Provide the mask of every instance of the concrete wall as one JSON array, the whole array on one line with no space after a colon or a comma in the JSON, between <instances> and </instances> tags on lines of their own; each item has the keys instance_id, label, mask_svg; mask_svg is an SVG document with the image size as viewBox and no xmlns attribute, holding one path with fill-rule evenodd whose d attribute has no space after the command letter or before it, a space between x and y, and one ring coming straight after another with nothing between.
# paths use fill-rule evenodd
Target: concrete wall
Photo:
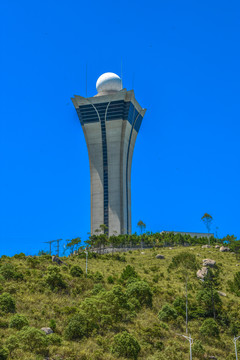
<instances>
[{"instance_id":1,"label":"concrete wall","mask_svg":"<svg viewBox=\"0 0 240 360\"><path fill-rule=\"evenodd\" d=\"M83 128L86 141L88 149L90 165L91 191L91 233L94 234L95 230L99 228L99 225L104 223L103 210L103 172L102 145L101 128L100 123L95 123L91 124L86 124Z\"/></svg>"}]
</instances>

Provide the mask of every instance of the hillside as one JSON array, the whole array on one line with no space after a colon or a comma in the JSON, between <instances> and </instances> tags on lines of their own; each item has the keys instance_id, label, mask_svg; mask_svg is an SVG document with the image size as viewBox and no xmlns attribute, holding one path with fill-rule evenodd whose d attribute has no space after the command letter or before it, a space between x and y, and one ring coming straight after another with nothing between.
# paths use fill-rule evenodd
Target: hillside
<instances>
[{"instance_id":1,"label":"hillside","mask_svg":"<svg viewBox=\"0 0 240 360\"><path fill-rule=\"evenodd\" d=\"M194 340L193 359L235 359L233 339L240 329L240 310L236 275L235 285L228 282L234 280L234 275L240 271L240 266L235 254L230 252L222 253L214 247L203 250L201 246L187 247L180 247L130 251L122 254L89 256L88 267L88 277L85 276L85 254L61 258L65 265L53 265L50 256L26 257L22 253L11 258L3 256L0 261L0 346L0 359L102 360L124 359L165 360L175 360L189 359L189 342L176 334L185 334L185 275L188 271L189 330ZM212 269L210 280L203 282L197 278L196 273L202 266L202 260L208 258L216 261L216 267ZM45 335L43 331L38 331L43 327L51 327L55 332L51 335ZM162 254L165 259L157 259L156 254ZM215 313L217 319L206 323L206 319L213 319ZM219 295L218 291L224 292L226 296ZM183 256L175 257L184 252ZM238 346L240 352L240 338Z\"/></svg>"}]
</instances>

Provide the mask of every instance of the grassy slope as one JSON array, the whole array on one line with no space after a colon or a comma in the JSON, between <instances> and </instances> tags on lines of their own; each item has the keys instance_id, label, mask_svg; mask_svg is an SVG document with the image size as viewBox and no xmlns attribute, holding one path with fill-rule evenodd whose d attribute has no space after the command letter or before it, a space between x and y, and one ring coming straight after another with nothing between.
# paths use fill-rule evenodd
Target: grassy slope
<instances>
[{"instance_id":1,"label":"grassy slope","mask_svg":"<svg viewBox=\"0 0 240 360\"><path fill-rule=\"evenodd\" d=\"M157 249L145 250L143 255L139 250L125 254L126 262L104 259L89 259L89 272L101 272L104 277L103 287L110 289L114 284L108 284L107 278L110 274L116 279L115 285L120 274L127 264L134 266L139 275L150 284L154 292L152 309L142 309L131 323L120 324L118 329L125 328L136 337L142 349L138 359L156 360L154 359L174 360L189 359L187 341L175 334L185 332L184 318L178 318L175 322L168 324L168 329L162 329L162 338L153 341L163 341L164 349L159 351L144 340L143 329L160 323L157 315L162 306L167 303L172 303L177 296L184 296L184 284L179 273L175 271L169 273L167 269L174 255L186 250L196 255L201 263L202 259L207 258L215 259L220 268L220 290L227 293L227 297L222 297L224 311L236 311L240 320L239 298L228 291L227 280L232 280L234 275L240 268L236 266L237 262L235 255L231 253L221 253L214 248L205 249L198 246L189 248ZM24 281L1 281L2 291L10 292L16 301L17 313L27 315L31 326L39 328L49 325L50 319L55 319L57 324L56 332L62 335L68 318L71 316L69 307L78 307L82 300L90 295L95 283L89 279L71 277L67 268L62 267L61 271L68 284L68 292L55 293L41 285L51 261L46 259L42 260L35 269L31 269L26 259L18 259L13 257L1 260L1 264L9 262L17 266L18 270L24 274ZM85 359L83 354L87 354L86 359L98 360L103 359L117 359L110 351L111 343L115 333L107 330L101 334L102 338L97 338L98 334L77 342L69 342L64 340L60 347L50 347L50 359ZM191 321L189 325L193 339L201 341L208 355L213 355L220 359L235 359L232 338L227 327L221 327L220 339L203 339L198 331L204 319L198 320ZM189 280L193 287L189 292L189 301L194 298L201 285L194 273ZM13 354L13 359L36 359L36 355L17 350ZM77 257L73 257L63 260L71 266L77 264L85 269L85 260ZM1 344L11 335L16 334L17 330L9 328L5 329L0 329ZM5 315L1 313L1 320L9 321L12 314ZM157 253L163 254L166 259L160 260L155 258ZM159 282L154 282L152 277L159 273Z\"/></svg>"}]
</instances>

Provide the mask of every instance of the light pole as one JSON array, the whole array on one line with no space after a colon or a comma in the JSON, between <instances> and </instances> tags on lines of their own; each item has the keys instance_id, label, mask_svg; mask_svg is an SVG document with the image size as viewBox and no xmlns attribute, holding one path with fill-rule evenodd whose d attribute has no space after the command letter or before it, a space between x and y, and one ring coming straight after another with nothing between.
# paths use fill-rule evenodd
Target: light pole
<instances>
[{"instance_id":1,"label":"light pole","mask_svg":"<svg viewBox=\"0 0 240 360\"><path fill-rule=\"evenodd\" d=\"M235 346L235 348L236 360L238 360L237 347L237 343L236 343L239 338L240 338L240 336L236 337L235 336L233 341Z\"/></svg>"},{"instance_id":2,"label":"light pole","mask_svg":"<svg viewBox=\"0 0 240 360\"><path fill-rule=\"evenodd\" d=\"M190 360L192 360L192 350L193 338L192 340L190 333L189 336L184 335L180 334L176 334L183 337L189 341L190 347Z\"/></svg>"},{"instance_id":3,"label":"light pole","mask_svg":"<svg viewBox=\"0 0 240 360\"><path fill-rule=\"evenodd\" d=\"M87 277L87 273L88 259L88 252L86 247L86 250L84 252L86 255L86 275Z\"/></svg>"}]
</instances>

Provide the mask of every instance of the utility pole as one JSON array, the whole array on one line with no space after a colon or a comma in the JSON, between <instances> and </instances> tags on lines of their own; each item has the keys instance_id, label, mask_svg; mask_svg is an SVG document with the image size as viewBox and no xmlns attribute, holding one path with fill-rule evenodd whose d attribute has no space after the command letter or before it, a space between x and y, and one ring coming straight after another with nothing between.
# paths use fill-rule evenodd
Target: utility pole
<instances>
[{"instance_id":1,"label":"utility pole","mask_svg":"<svg viewBox=\"0 0 240 360\"><path fill-rule=\"evenodd\" d=\"M192 340L190 333L189 336L184 335L180 334L176 334L183 337L189 341L190 347L190 360L192 360L192 350L193 338Z\"/></svg>"},{"instance_id":2,"label":"utility pole","mask_svg":"<svg viewBox=\"0 0 240 360\"><path fill-rule=\"evenodd\" d=\"M51 251L52 247L52 243L56 242L58 240L49 240L51 241L43 242L49 244L49 249L50 251L49 252L51 256L52 252Z\"/></svg>"},{"instance_id":3,"label":"utility pole","mask_svg":"<svg viewBox=\"0 0 240 360\"><path fill-rule=\"evenodd\" d=\"M238 360L237 347L237 341L240 337L239 335L238 337L234 337L234 340L233 341L235 346L235 350L236 360Z\"/></svg>"},{"instance_id":4,"label":"utility pole","mask_svg":"<svg viewBox=\"0 0 240 360\"><path fill-rule=\"evenodd\" d=\"M57 247L56 245L57 249L57 255L59 258L59 245L60 241L64 240L62 239L57 239L56 241L57 243Z\"/></svg>"}]
</instances>

